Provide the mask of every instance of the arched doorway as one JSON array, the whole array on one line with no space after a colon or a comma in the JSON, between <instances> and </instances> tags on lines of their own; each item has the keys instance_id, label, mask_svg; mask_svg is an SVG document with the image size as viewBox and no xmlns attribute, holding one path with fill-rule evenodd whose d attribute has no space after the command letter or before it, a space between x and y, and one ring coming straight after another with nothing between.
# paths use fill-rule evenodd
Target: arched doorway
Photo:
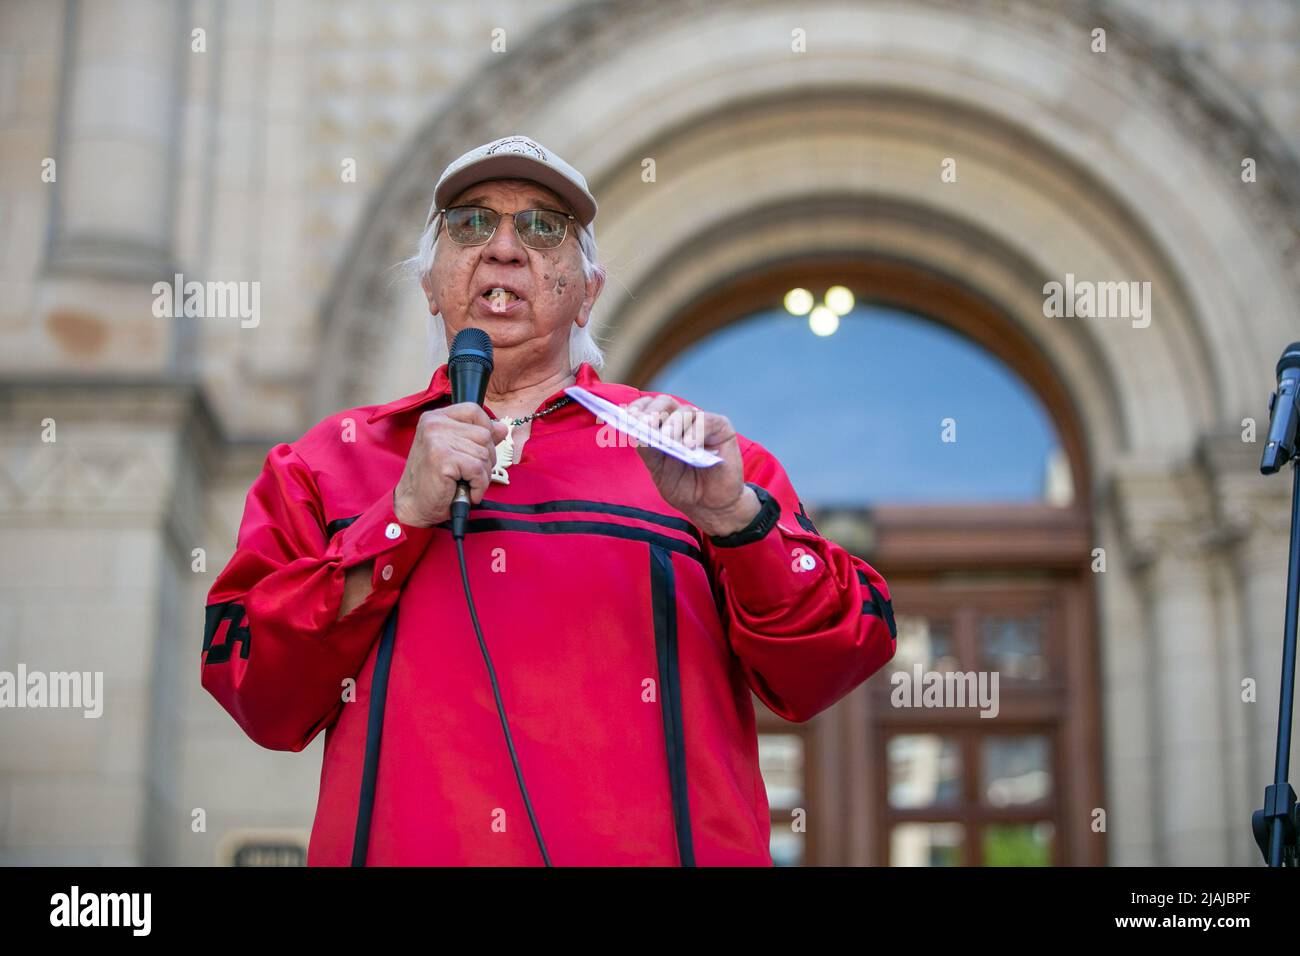
<instances>
[{"instance_id":1,"label":"arched doorway","mask_svg":"<svg viewBox=\"0 0 1300 956\"><path fill-rule=\"evenodd\" d=\"M820 531L874 564L889 579L899 624L899 652L889 669L807 724L788 724L755 701L772 820L773 858L786 865L1064 865L1105 863L1105 845L1089 824L1104 793L1092 590L1089 467L1077 414L1050 367L996 307L953 281L899 261L840 258L770 264L722 284L684 310L646 351L631 380L645 388L678 394L731 416L738 429L778 454ZM808 322L781 307L789 289L803 288L819 300L832 285L850 289L856 301L833 332L814 336ZM960 701L942 699L943 683L972 692Z\"/></svg>"}]
</instances>

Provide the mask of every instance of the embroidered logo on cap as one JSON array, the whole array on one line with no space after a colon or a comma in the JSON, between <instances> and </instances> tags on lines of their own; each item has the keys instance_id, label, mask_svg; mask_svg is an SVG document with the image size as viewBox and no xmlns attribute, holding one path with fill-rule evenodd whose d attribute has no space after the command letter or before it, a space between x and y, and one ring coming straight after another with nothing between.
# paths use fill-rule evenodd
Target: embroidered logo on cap
<instances>
[{"instance_id":1,"label":"embroidered logo on cap","mask_svg":"<svg viewBox=\"0 0 1300 956\"><path fill-rule=\"evenodd\" d=\"M545 150L536 143L524 137L510 137L492 145L486 152L486 155L493 155L502 152L507 152L521 154L530 154L544 162L549 162Z\"/></svg>"}]
</instances>

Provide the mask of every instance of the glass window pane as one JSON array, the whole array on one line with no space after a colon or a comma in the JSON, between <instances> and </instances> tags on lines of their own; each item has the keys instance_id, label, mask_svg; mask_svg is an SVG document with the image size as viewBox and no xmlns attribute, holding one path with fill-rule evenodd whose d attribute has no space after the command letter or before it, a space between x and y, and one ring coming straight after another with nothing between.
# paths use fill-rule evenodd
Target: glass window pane
<instances>
[{"instance_id":1,"label":"glass window pane","mask_svg":"<svg viewBox=\"0 0 1300 956\"><path fill-rule=\"evenodd\" d=\"M1051 866L1052 842L1055 828L1051 822L1042 822L988 825L984 828L982 844L984 866Z\"/></svg>"},{"instance_id":2,"label":"glass window pane","mask_svg":"<svg viewBox=\"0 0 1300 956\"><path fill-rule=\"evenodd\" d=\"M804 743L802 737L796 734L767 734L759 734L759 749L760 771L766 787L769 804L772 809L788 809L803 806L804 784Z\"/></svg>"},{"instance_id":3,"label":"glass window pane","mask_svg":"<svg viewBox=\"0 0 1300 956\"><path fill-rule=\"evenodd\" d=\"M896 734L889 739L887 747L888 777L888 797L890 805L897 808L907 808L950 805L959 802L961 791L961 763L959 747L956 738L930 734Z\"/></svg>"},{"instance_id":4,"label":"glass window pane","mask_svg":"<svg viewBox=\"0 0 1300 956\"><path fill-rule=\"evenodd\" d=\"M962 844L964 837L964 827L959 823L909 823L893 826L890 837L889 862L891 866L957 866L962 864Z\"/></svg>"},{"instance_id":5,"label":"glass window pane","mask_svg":"<svg viewBox=\"0 0 1300 956\"><path fill-rule=\"evenodd\" d=\"M982 765L981 784L984 800L991 806L1002 807L1033 803L1047 799L1052 791L1052 780L1049 741L1045 735L998 736L985 737L982 742Z\"/></svg>"},{"instance_id":6,"label":"glass window pane","mask_svg":"<svg viewBox=\"0 0 1300 956\"><path fill-rule=\"evenodd\" d=\"M775 302L775 307L713 333L676 356L647 386L648 390L684 396L702 408L726 414L738 432L758 438L783 463L809 507L855 507L874 502L1037 502L1069 504L1071 490L1062 480L1057 430L1042 401L1010 367L980 346L945 327L913 314L863 303L842 318L833 336L813 335L806 317L793 317ZM940 422L960 407L960 441L939 442ZM800 380L800 401L788 401L790 367L818 370ZM809 407L828 410L826 414L807 416ZM826 289L812 288L819 300Z\"/></svg>"},{"instance_id":7,"label":"glass window pane","mask_svg":"<svg viewBox=\"0 0 1300 956\"><path fill-rule=\"evenodd\" d=\"M1045 622L1043 613L1015 616L985 616L979 624L979 643L983 669L1000 672L1000 679L1041 680L1048 676L1045 635Z\"/></svg>"},{"instance_id":8,"label":"glass window pane","mask_svg":"<svg viewBox=\"0 0 1300 956\"><path fill-rule=\"evenodd\" d=\"M912 673L916 664L920 664L923 671L950 671L959 669L951 622L945 619L896 614L897 638L897 651L889 666L891 670Z\"/></svg>"}]
</instances>

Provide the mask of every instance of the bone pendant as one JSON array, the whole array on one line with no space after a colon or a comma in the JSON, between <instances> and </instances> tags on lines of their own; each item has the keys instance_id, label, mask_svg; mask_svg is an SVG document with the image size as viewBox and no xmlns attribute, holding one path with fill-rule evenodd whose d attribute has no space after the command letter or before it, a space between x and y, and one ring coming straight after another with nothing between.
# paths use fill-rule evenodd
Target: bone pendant
<instances>
[{"instance_id":1,"label":"bone pendant","mask_svg":"<svg viewBox=\"0 0 1300 956\"><path fill-rule=\"evenodd\" d=\"M504 484L509 484L509 478L506 469L514 463L513 424L508 424L507 436L496 446L496 463L491 473L491 480Z\"/></svg>"}]
</instances>

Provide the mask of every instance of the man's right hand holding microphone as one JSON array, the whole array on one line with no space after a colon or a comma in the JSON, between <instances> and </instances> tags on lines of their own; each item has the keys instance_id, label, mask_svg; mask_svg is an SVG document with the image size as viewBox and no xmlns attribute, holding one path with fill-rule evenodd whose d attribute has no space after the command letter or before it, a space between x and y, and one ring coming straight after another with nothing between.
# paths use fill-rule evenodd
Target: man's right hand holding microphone
<instances>
[{"instance_id":1,"label":"man's right hand holding microphone","mask_svg":"<svg viewBox=\"0 0 1300 956\"><path fill-rule=\"evenodd\" d=\"M469 483L471 503L481 503L496 463L495 446L506 437L508 426L502 421L493 422L479 403L463 402L425 411L419 418L404 470L394 490L394 514L401 523L415 527L429 527L449 520L451 503L461 479ZM340 619L366 599L372 589L373 561L348 569L339 615Z\"/></svg>"}]
</instances>

